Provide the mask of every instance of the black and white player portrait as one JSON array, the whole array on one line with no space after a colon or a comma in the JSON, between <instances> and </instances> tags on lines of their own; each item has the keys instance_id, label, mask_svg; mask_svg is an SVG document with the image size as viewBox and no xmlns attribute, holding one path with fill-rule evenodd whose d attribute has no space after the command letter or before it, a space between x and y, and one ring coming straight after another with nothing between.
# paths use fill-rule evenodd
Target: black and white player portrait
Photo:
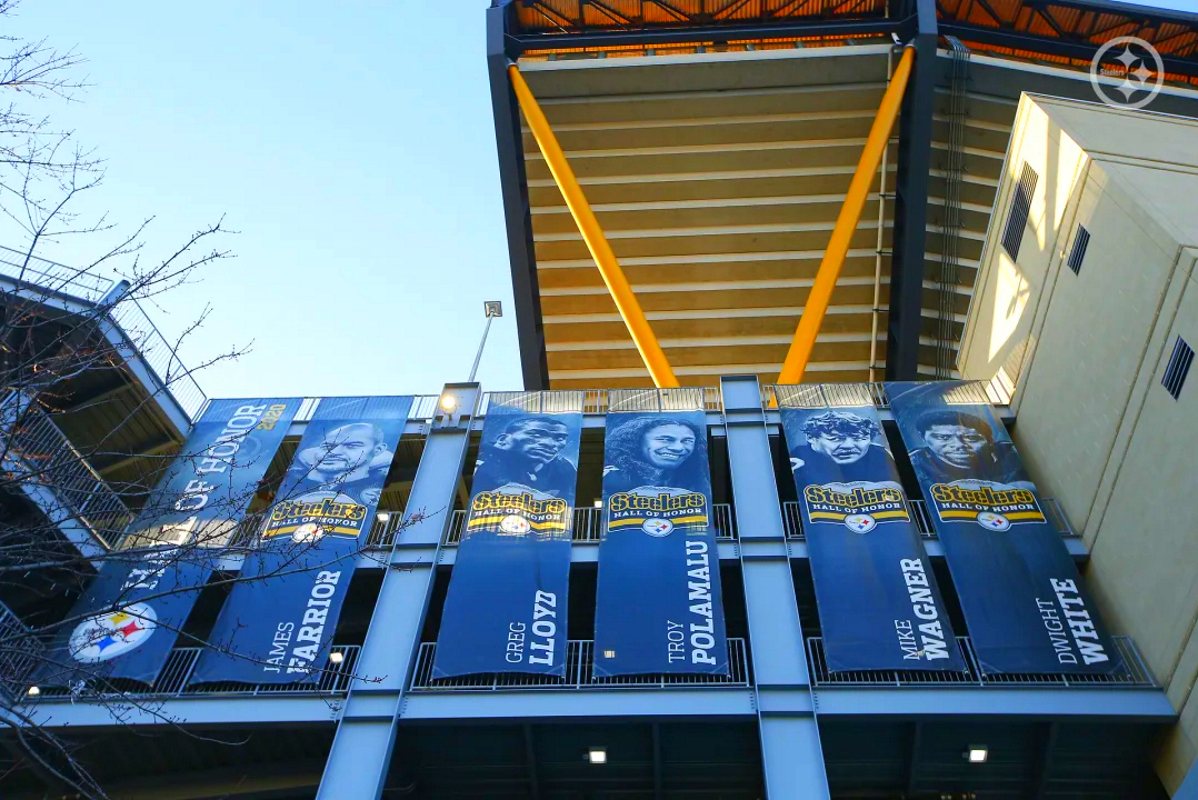
<instances>
[{"instance_id":1,"label":"black and white player portrait","mask_svg":"<svg viewBox=\"0 0 1198 800\"><path fill-rule=\"evenodd\" d=\"M690 421L679 417L654 417L634 417L611 424L610 417L605 448L604 486L608 495L647 486L668 487L704 492L709 480L706 433Z\"/></svg>"},{"instance_id":2,"label":"black and white player portrait","mask_svg":"<svg viewBox=\"0 0 1198 800\"><path fill-rule=\"evenodd\" d=\"M372 423L355 422L341 425L332 424L324 433L319 442L298 452L292 466L292 490L288 500L303 500L302 494L333 491L364 505L377 505L394 454L387 446L382 428Z\"/></svg>"},{"instance_id":3,"label":"black and white player portrait","mask_svg":"<svg viewBox=\"0 0 1198 800\"><path fill-rule=\"evenodd\" d=\"M842 482L868 481L873 482L888 482L889 477L895 474L893 458L885 444L884 436L876 420L848 410L814 410L804 419L788 420L786 438L790 448L791 467L803 484L819 484L834 480Z\"/></svg>"},{"instance_id":4,"label":"black and white player portrait","mask_svg":"<svg viewBox=\"0 0 1198 800\"><path fill-rule=\"evenodd\" d=\"M922 445L910 451L910 457L915 470L934 481L946 483L965 480L985 481L1034 490L1033 485L1004 430L998 435L989 422L979 416L945 406L924 411L915 421L916 441Z\"/></svg>"},{"instance_id":5,"label":"black and white player portrait","mask_svg":"<svg viewBox=\"0 0 1198 800\"><path fill-rule=\"evenodd\" d=\"M497 436L489 440L485 436L480 448L473 479L473 492L490 491L511 484L521 485L558 497L577 484L577 466L564 454L573 436L579 436L567 423L551 415L512 415L513 419L505 425Z\"/></svg>"}]
</instances>

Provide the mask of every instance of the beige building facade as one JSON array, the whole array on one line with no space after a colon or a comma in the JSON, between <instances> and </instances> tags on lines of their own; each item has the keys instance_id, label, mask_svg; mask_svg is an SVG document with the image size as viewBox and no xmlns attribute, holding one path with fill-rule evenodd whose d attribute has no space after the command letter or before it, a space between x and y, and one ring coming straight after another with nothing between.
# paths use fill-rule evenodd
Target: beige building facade
<instances>
[{"instance_id":1,"label":"beige building facade","mask_svg":"<svg viewBox=\"0 0 1198 800\"><path fill-rule=\"evenodd\" d=\"M1198 377L1186 378L1198 336L1198 120L1026 94L1020 102L959 355L958 368L965 378L994 379L1012 393L1016 443L1043 492L1058 499L1075 529L1082 533L1091 551L1086 577L1113 629L1130 631L1180 717L1178 723L1161 741L1155 765L1170 793L1179 788L1198 755L1198 635L1198 526L1187 508L1198 492Z\"/></svg>"}]
</instances>

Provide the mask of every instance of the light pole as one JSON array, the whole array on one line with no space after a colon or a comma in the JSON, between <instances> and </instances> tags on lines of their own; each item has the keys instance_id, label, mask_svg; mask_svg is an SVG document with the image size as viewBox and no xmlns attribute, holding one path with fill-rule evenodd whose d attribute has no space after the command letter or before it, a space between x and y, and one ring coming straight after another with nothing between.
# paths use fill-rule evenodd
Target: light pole
<instances>
[{"instance_id":1,"label":"light pole","mask_svg":"<svg viewBox=\"0 0 1198 800\"><path fill-rule=\"evenodd\" d=\"M473 383L479 366L491 324L493 318L502 317L502 307L500 301L484 301L484 307L486 319L486 323L480 344L467 382Z\"/></svg>"}]
</instances>

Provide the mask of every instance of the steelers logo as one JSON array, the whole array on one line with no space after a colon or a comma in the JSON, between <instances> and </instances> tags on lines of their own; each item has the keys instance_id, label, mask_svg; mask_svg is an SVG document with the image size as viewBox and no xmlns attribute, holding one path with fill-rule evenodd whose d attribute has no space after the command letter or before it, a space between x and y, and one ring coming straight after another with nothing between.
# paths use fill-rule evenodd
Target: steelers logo
<instances>
[{"instance_id":1,"label":"steelers logo","mask_svg":"<svg viewBox=\"0 0 1198 800\"><path fill-rule=\"evenodd\" d=\"M305 523L298 526L294 531L292 535L293 541L300 543L308 543L317 541L322 538L325 532L320 526L315 523Z\"/></svg>"},{"instance_id":2,"label":"steelers logo","mask_svg":"<svg viewBox=\"0 0 1198 800\"><path fill-rule=\"evenodd\" d=\"M849 530L859 534L864 534L870 532L876 527L877 523L876 519L868 514L861 513L857 514L851 514L846 516L844 523Z\"/></svg>"},{"instance_id":3,"label":"steelers logo","mask_svg":"<svg viewBox=\"0 0 1198 800\"><path fill-rule=\"evenodd\" d=\"M508 515L502 519L499 525L501 531L505 533L516 535L528 534L531 529L531 525L528 520L521 516L517 515Z\"/></svg>"},{"instance_id":4,"label":"steelers logo","mask_svg":"<svg viewBox=\"0 0 1198 800\"><path fill-rule=\"evenodd\" d=\"M143 603L134 603L119 611L96 615L82 621L72 632L69 642L70 653L75 660L85 663L101 663L135 649L150 637L156 628L156 613L152 607Z\"/></svg>"},{"instance_id":5,"label":"steelers logo","mask_svg":"<svg viewBox=\"0 0 1198 800\"><path fill-rule=\"evenodd\" d=\"M643 523L642 528L648 535L660 538L668 536L673 531L674 526L671 521L664 519L649 519Z\"/></svg>"},{"instance_id":6,"label":"steelers logo","mask_svg":"<svg viewBox=\"0 0 1198 800\"><path fill-rule=\"evenodd\" d=\"M980 512L977 517L978 524L987 529L1000 532L1008 530L1011 526L1011 522L1000 513L988 512Z\"/></svg>"}]
</instances>

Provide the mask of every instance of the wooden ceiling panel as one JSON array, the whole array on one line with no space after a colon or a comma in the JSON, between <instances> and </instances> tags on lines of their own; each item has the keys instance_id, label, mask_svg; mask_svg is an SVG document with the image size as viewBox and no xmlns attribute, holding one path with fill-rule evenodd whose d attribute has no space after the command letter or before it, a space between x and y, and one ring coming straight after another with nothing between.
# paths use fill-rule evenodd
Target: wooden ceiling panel
<instances>
[{"instance_id":1,"label":"wooden ceiling panel","mask_svg":"<svg viewBox=\"0 0 1198 800\"><path fill-rule=\"evenodd\" d=\"M758 313L712 316L697 315L690 317L649 315L649 321L656 335L662 340L750 336L793 336L797 325L801 308L772 309L769 314ZM616 342L628 342L628 331L619 317L591 322L555 323L547 318L544 330L548 348L552 352L555 345ZM871 328L872 315L867 307L831 308L821 328L821 333L869 332ZM879 330L884 329L887 317L884 311L879 314Z\"/></svg>"},{"instance_id":2,"label":"wooden ceiling panel","mask_svg":"<svg viewBox=\"0 0 1198 800\"><path fill-rule=\"evenodd\" d=\"M810 167L775 170L752 170L644 175L580 180L589 202L597 207L628 202L631 198L637 202L658 202L785 197L846 193L856 165L818 165ZM530 205L536 210L562 206L564 202L559 189L551 178L529 182ZM894 186L896 172L895 159L891 157L887 185ZM876 177L871 188L876 191L880 180ZM896 150L892 145L892 156Z\"/></svg>"},{"instance_id":3,"label":"wooden ceiling panel","mask_svg":"<svg viewBox=\"0 0 1198 800\"><path fill-rule=\"evenodd\" d=\"M844 201L844 195L819 195L800 198L755 198L742 201L728 200L667 205L634 201L625 205L636 207L625 210L605 210L603 206L593 207L601 227L610 239L618 238L621 232L697 228L714 229L724 227L763 225L818 225L834 221ZM532 215L534 234L539 241L549 241L560 238L579 238L577 223L563 206L552 210L539 210ZM877 219L877 200L865 204L864 218Z\"/></svg>"},{"instance_id":4,"label":"wooden ceiling panel","mask_svg":"<svg viewBox=\"0 0 1198 800\"><path fill-rule=\"evenodd\" d=\"M569 154L571 169L580 180L599 177L684 173L808 168L835 165L855 166L865 141L865 135L858 137L784 141L764 141L732 145L688 146L673 147L665 144L655 148L638 148L626 151L612 150ZM525 154L526 171L529 180L552 179L540 152Z\"/></svg>"},{"instance_id":5,"label":"wooden ceiling panel","mask_svg":"<svg viewBox=\"0 0 1198 800\"><path fill-rule=\"evenodd\" d=\"M608 239L618 259L642 257L692 256L714 253L742 253L823 250L826 246L834 224L830 219L826 224L742 226L739 230L731 228L685 228L647 232L608 232ZM589 258L589 252L579 235L573 240L534 242L537 262L571 260L578 261ZM876 247L876 220L864 219L850 241L850 247L856 249ZM887 247L890 231L887 227L883 245Z\"/></svg>"},{"instance_id":6,"label":"wooden ceiling panel","mask_svg":"<svg viewBox=\"0 0 1198 800\"><path fill-rule=\"evenodd\" d=\"M750 282L757 281L792 281L813 279L817 273L822 252L814 250L799 256L784 253L782 258L758 261L738 259L723 261L708 261L688 260L679 264L622 265L626 276L633 286L720 281ZM539 273L538 279L542 295L548 296L559 290L570 290L582 287L602 288L604 284L598 269L592 264L564 269L543 269ZM851 251L840 274L844 278L873 277L875 268L874 254L869 250Z\"/></svg>"},{"instance_id":7,"label":"wooden ceiling panel","mask_svg":"<svg viewBox=\"0 0 1198 800\"><path fill-rule=\"evenodd\" d=\"M718 363L729 364L781 364L789 348L790 339L779 343L764 345L662 346L670 363L674 369ZM548 355L550 373L575 370L620 369L643 369L643 362L635 349L568 351L551 351ZM813 351L813 359L821 361L868 361L870 349L867 335L860 341L817 341Z\"/></svg>"}]
</instances>

